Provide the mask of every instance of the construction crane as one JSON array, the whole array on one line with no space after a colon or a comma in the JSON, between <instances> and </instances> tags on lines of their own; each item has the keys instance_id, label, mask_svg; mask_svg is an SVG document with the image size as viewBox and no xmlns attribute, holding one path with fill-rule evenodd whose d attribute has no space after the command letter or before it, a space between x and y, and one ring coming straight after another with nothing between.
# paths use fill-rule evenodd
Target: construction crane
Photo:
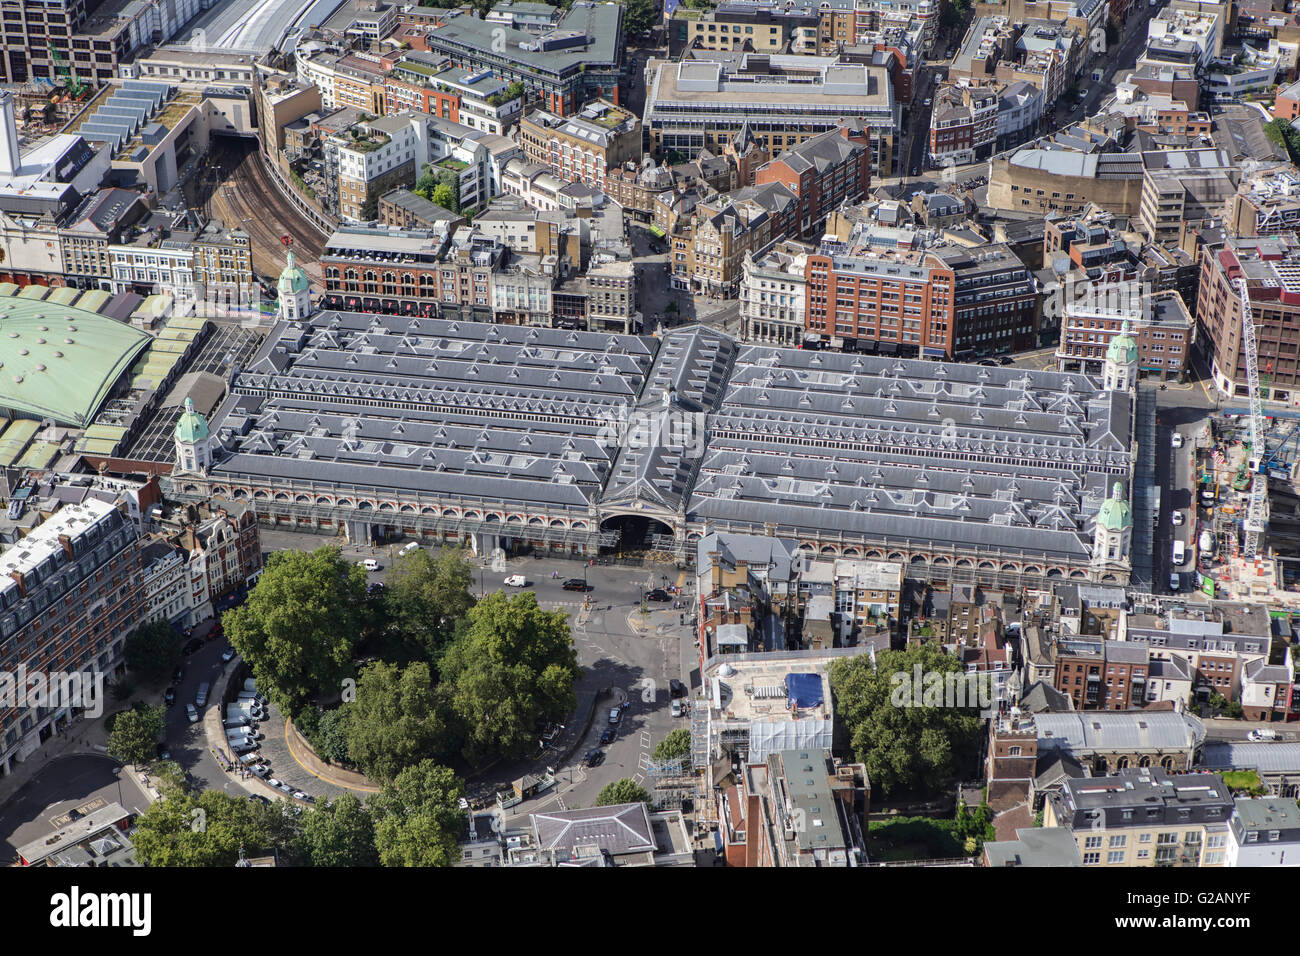
<instances>
[{"instance_id":1,"label":"construction crane","mask_svg":"<svg viewBox=\"0 0 1300 956\"><path fill-rule=\"evenodd\" d=\"M1243 557L1247 562L1256 559L1260 537L1266 527L1267 493L1267 476L1262 470L1266 455L1259 371L1257 338L1245 277L1236 280L1241 305L1242 335L1246 364L1250 416L1249 427L1251 454L1249 469L1253 474L1246 513L1243 521L1244 537Z\"/></svg>"},{"instance_id":2,"label":"construction crane","mask_svg":"<svg viewBox=\"0 0 1300 956\"><path fill-rule=\"evenodd\" d=\"M52 38L47 38L52 59L55 65L55 72L65 80L71 98L75 101L81 99L86 91L85 87L53 44Z\"/></svg>"}]
</instances>

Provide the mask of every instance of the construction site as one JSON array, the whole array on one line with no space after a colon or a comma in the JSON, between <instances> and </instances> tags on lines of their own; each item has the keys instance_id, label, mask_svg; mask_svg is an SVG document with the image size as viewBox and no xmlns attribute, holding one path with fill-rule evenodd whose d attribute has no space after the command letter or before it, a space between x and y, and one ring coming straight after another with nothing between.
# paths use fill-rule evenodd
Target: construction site
<instances>
[{"instance_id":1,"label":"construction site","mask_svg":"<svg viewBox=\"0 0 1300 956\"><path fill-rule=\"evenodd\" d=\"M1300 486L1297 482L1297 451L1300 447L1300 412L1264 408L1261 397L1269 382L1261 377L1252 311L1244 280L1238 280L1248 391L1248 408L1231 408L1211 417L1196 442L1195 479L1191 512L1194 517L1192 546L1195 550L1198 590L1212 598L1300 606Z\"/></svg>"},{"instance_id":2,"label":"construction site","mask_svg":"<svg viewBox=\"0 0 1300 956\"><path fill-rule=\"evenodd\" d=\"M20 130L25 137L31 139L57 132L78 113L95 92L94 87L83 83L70 69L58 50L51 47L57 77L54 81L44 78L33 79L14 91Z\"/></svg>"}]
</instances>

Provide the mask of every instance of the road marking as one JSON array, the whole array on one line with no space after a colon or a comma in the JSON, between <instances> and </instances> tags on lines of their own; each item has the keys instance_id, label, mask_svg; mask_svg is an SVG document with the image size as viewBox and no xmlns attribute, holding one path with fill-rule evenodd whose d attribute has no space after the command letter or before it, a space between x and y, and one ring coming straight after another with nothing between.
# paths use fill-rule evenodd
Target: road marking
<instances>
[{"instance_id":1,"label":"road marking","mask_svg":"<svg viewBox=\"0 0 1300 956\"><path fill-rule=\"evenodd\" d=\"M647 770L650 763L650 755L641 751L638 760L638 768L641 770Z\"/></svg>"},{"instance_id":2,"label":"road marking","mask_svg":"<svg viewBox=\"0 0 1300 956\"><path fill-rule=\"evenodd\" d=\"M649 730L642 730L640 733L640 746L648 750L651 746L651 736Z\"/></svg>"},{"instance_id":3,"label":"road marking","mask_svg":"<svg viewBox=\"0 0 1300 956\"><path fill-rule=\"evenodd\" d=\"M639 772L631 778L634 783L641 784L644 780L644 775Z\"/></svg>"}]
</instances>

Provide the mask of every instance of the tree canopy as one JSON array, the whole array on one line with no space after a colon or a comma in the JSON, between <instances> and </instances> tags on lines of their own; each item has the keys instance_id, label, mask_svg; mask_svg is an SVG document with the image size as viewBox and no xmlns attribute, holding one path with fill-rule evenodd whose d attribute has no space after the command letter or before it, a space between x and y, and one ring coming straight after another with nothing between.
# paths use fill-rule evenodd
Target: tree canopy
<instances>
[{"instance_id":1,"label":"tree canopy","mask_svg":"<svg viewBox=\"0 0 1300 956\"><path fill-rule=\"evenodd\" d=\"M154 759L156 745L162 739L165 725L163 708L154 706L128 710L117 714L108 740L108 754L126 764L146 764Z\"/></svg>"},{"instance_id":2,"label":"tree canopy","mask_svg":"<svg viewBox=\"0 0 1300 956\"><path fill-rule=\"evenodd\" d=\"M378 865L378 854L375 844L374 824L369 811L359 799L351 794L344 794L333 801L323 801L302 817L301 831L294 844L295 858L304 865L323 867L365 866L369 867Z\"/></svg>"},{"instance_id":3,"label":"tree canopy","mask_svg":"<svg viewBox=\"0 0 1300 956\"><path fill-rule=\"evenodd\" d=\"M466 817L457 804L463 793L462 785L451 770L427 759L402 771L369 802L374 823L375 841L380 862L386 866L449 866L458 859L459 836Z\"/></svg>"},{"instance_id":4,"label":"tree canopy","mask_svg":"<svg viewBox=\"0 0 1300 956\"><path fill-rule=\"evenodd\" d=\"M629 36L636 36L643 32L648 31L655 25L655 12L650 0L621 0L624 7L624 31Z\"/></svg>"},{"instance_id":5,"label":"tree canopy","mask_svg":"<svg viewBox=\"0 0 1300 956\"><path fill-rule=\"evenodd\" d=\"M645 788L628 778L623 778L607 785L601 790L596 799L596 806L607 806L638 802L649 803L651 799L649 792Z\"/></svg>"},{"instance_id":6,"label":"tree canopy","mask_svg":"<svg viewBox=\"0 0 1300 956\"><path fill-rule=\"evenodd\" d=\"M370 664L361 671L354 701L342 706L342 729L348 756L372 781L391 781L403 770L427 757L445 754L450 744L447 722L432 683L429 665L418 661L402 668L381 661ZM323 735L325 728L323 719L319 730Z\"/></svg>"},{"instance_id":7,"label":"tree canopy","mask_svg":"<svg viewBox=\"0 0 1300 956\"><path fill-rule=\"evenodd\" d=\"M940 788L957 774L966 755L978 753L981 722L975 707L925 706L925 700L900 705L895 690L901 675L910 683L918 665L923 675L965 675L960 662L935 645L927 644L905 650L880 652L875 666L867 655L837 660L831 665L830 678L838 712L849 735L855 757L864 763L873 786L888 794L900 791L920 792Z\"/></svg>"},{"instance_id":8,"label":"tree canopy","mask_svg":"<svg viewBox=\"0 0 1300 956\"><path fill-rule=\"evenodd\" d=\"M420 549L395 560L384 591L389 620L389 630L399 636L407 657L435 660L455 635L457 627L475 602L469 590L472 582L472 569L462 549L442 549L436 552Z\"/></svg>"},{"instance_id":9,"label":"tree canopy","mask_svg":"<svg viewBox=\"0 0 1300 956\"><path fill-rule=\"evenodd\" d=\"M137 820L137 829L132 838L138 857L150 867L229 867L236 863L242 850L247 857L272 849L282 849L293 828L292 815L287 813L284 800L269 806L216 790L206 790L196 794L188 791L175 778L158 780L164 798L151 804Z\"/></svg>"},{"instance_id":10,"label":"tree canopy","mask_svg":"<svg viewBox=\"0 0 1300 956\"><path fill-rule=\"evenodd\" d=\"M251 667L258 683L284 713L297 713L308 699L320 694L331 695L338 692L344 678L351 676L353 650L361 629L366 591L366 572L343 559L338 548L326 546L311 552L281 551L271 554L264 572L244 604L224 614L223 623L231 643Z\"/></svg>"},{"instance_id":11,"label":"tree canopy","mask_svg":"<svg viewBox=\"0 0 1300 956\"><path fill-rule=\"evenodd\" d=\"M469 612L469 628L448 647L438 666L464 742L463 754L472 763L479 763L489 756L520 757L532 751L539 723L560 720L577 706L574 686L580 673L565 613L542 611L534 594L525 593L510 597L499 591L485 596Z\"/></svg>"},{"instance_id":12,"label":"tree canopy","mask_svg":"<svg viewBox=\"0 0 1300 956\"><path fill-rule=\"evenodd\" d=\"M688 770L691 766L690 756L692 739L690 730L685 728L679 728L670 732L655 748L653 752L653 757L656 761L665 762L685 757L683 768Z\"/></svg>"},{"instance_id":13,"label":"tree canopy","mask_svg":"<svg viewBox=\"0 0 1300 956\"><path fill-rule=\"evenodd\" d=\"M145 681L152 681L165 677L179 657L184 636L165 620L147 623L137 628L128 635L124 643L124 659L129 670Z\"/></svg>"}]
</instances>

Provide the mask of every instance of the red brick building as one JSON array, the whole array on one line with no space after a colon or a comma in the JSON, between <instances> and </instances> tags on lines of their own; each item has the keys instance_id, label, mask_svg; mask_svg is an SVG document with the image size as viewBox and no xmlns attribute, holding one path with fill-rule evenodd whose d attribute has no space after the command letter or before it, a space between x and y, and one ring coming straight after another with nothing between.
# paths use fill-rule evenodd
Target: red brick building
<instances>
[{"instance_id":1,"label":"red brick building","mask_svg":"<svg viewBox=\"0 0 1300 956\"><path fill-rule=\"evenodd\" d=\"M798 235L807 238L820 232L830 212L845 203L865 199L870 183L870 144L868 131L859 125L847 123L838 129L825 132L783 152L759 169L755 175L755 185L782 183L799 198Z\"/></svg>"}]
</instances>

